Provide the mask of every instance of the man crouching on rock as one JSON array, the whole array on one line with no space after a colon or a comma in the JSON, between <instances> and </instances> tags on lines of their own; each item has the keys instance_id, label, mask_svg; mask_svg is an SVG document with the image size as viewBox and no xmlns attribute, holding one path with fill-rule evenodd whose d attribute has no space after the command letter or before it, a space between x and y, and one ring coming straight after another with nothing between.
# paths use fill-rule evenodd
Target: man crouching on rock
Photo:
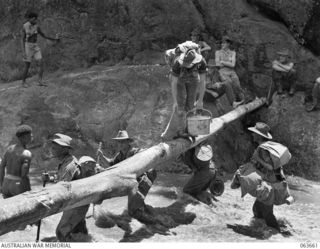
<instances>
[{"instance_id":1,"label":"man crouching on rock","mask_svg":"<svg viewBox=\"0 0 320 249\"><path fill-rule=\"evenodd\" d=\"M128 195L128 211L129 215L144 223L151 224L156 222L152 214L152 210L145 205L144 200L153 183L157 176L156 170L151 169L146 172L137 178L137 183L136 187L131 190ZM141 150L132 146L133 139L129 137L128 133L124 130L119 130L117 137L113 138L117 143L118 149L118 153L112 158L105 157L102 151L99 151L100 157L107 165L111 166L121 162L128 158L133 156L141 151Z\"/></svg>"},{"instance_id":2,"label":"man crouching on rock","mask_svg":"<svg viewBox=\"0 0 320 249\"><path fill-rule=\"evenodd\" d=\"M66 135L62 134L56 134L52 142L52 147L51 147L53 156L59 159L60 162L58 166L57 179L58 183L59 182L63 181L68 182L82 178L81 171L79 164L77 160L71 153L71 144L72 138ZM78 207L70 210L64 211L59 223L56 229L56 236L60 242L70 242L75 241L71 235L77 233L89 234L86 226L85 217L89 207L89 205L84 206Z\"/></svg>"},{"instance_id":3,"label":"man crouching on rock","mask_svg":"<svg viewBox=\"0 0 320 249\"><path fill-rule=\"evenodd\" d=\"M223 193L224 189L224 184L222 180L216 179L217 172L212 161L213 153L211 145L198 145L198 146L187 151L182 157L184 163L190 167L193 171L193 175L184 187L183 192L188 194L192 196L200 201L205 203L211 206L213 198L207 191L208 188L213 196L219 196Z\"/></svg>"}]
</instances>

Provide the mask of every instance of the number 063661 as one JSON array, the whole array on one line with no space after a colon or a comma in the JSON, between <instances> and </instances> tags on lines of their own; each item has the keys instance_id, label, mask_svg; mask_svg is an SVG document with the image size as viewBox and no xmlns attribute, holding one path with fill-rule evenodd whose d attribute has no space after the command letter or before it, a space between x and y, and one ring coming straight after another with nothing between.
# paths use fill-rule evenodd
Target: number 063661
<instances>
[{"instance_id":1,"label":"number 063661","mask_svg":"<svg viewBox=\"0 0 320 249\"><path fill-rule=\"evenodd\" d=\"M303 243L300 243L300 248L318 248L318 247L317 243L307 242Z\"/></svg>"}]
</instances>

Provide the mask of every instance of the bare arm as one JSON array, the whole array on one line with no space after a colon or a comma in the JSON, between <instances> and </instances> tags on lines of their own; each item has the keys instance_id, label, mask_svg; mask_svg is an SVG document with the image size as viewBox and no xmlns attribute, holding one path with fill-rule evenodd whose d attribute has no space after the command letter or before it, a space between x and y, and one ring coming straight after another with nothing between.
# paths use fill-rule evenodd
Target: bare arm
<instances>
[{"instance_id":1,"label":"bare arm","mask_svg":"<svg viewBox=\"0 0 320 249\"><path fill-rule=\"evenodd\" d=\"M7 164L6 160L7 162L6 157L7 157L6 154L5 154L1 162L0 167L0 193L1 191L1 190L4 178L5 172L6 162Z\"/></svg>"},{"instance_id":2,"label":"bare arm","mask_svg":"<svg viewBox=\"0 0 320 249\"><path fill-rule=\"evenodd\" d=\"M236 52L232 52L232 54L231 61L221 61L221 64L228 67L233 68L235 67L236 61Z\"/></svg>"},{"instance_id":3,"label":"bare arm","mask_svg":"<svg viewBox=\"0 0 320 249\"><path fill-rule=\"evenodd\" d=\"M38 29L38 34L42 36L43 38L54 41L58 41L61 39L52 38L45 35L40 28L39 26Z\"/></svg>"},{"instance_id":4,"label":"bare arm","mask_svg":"<svg viewBox=\"0 0 320 249\"><path fill-rule=\"evenodd\" d=\"M202 47L200 50L202 52L206 51L210 51L211 49L211 47L204 41L201 42L202 44L201 43Z\"/></svg>"},{"instance_id":5,"label":"bare arm","mask_svg":"<svg viewBox=\"0 0 320 249\"><path fill-rule=\"evenodd\" d=\"M29 174L29 170L32 156L31 152L28 150L24 150L22 155L23 159L23 163L21 167L21 176L22 178L25 177Z\"/></svg>"},{"instance_id":6,"label":"bare arm","mask_svg":"<svg viewBox=\"0 0 320 249\"><path fill-rule=\"evenodd\" d=\"M197 103L197 107L199 108L203 108L203 100L206 88L206 74L200 74L200 78L199 93L199 98Z\"/></svg>"},{"instance_id":7,"label":"bare arm","mask_svg":"<svg viewBox=\"0 0 320 249\"><path fill-rule=\"evenodd\" d=\"M221 66L220 57L220 53L221 52L217 51L215 53L215 62L216 66Z\"/></svg>"},{"instance_id":8,"label":"bare arm","mask_svg":"<svg viewBox=\"0 0 320 249\"><path fill-rule=\"evenodd\" d=\"M174 111L177 107L177 91L178 77L177 77L173 75L171 77L171 86L172 90L173 104L173 109Z\"/></svg>"},{"instance_id":9,"label":"bare arm","mask_svg":"<svg viewBox=\"0 0 320 249\"><path fill-rule=\"evenodd\" d=\"M291 63L290 63L286 65L281 63L276 60L274 61L273 61L272 65L273 69L279 71L288 72L293 69L293 65L295 64Z\"/></svg>"},{"instance_id":10,"label":"bare arm","mask_svg":"<svg viewBox=\"0 0 320 249\"><path fill-rule=\"evenodd\" d=\"M113 164L114 159L113 158L109 158L105 156L101 150L98 150L99 159L102 159L103 166L104 165L107 167L109 167L112 162Z\"/></svg>"}]
</instances>

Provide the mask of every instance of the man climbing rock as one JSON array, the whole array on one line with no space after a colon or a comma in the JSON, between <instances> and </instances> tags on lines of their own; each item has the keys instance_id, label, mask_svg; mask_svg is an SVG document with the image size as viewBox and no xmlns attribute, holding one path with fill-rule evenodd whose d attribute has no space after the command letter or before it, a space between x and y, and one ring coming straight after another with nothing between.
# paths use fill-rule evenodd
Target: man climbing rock
<instances>
[{"instance_id":1,"label":"man climbing rock","mask_svg":"<svg viewBox=\"0 0 320 249\"><path fill-rule=\"evenodd\" d=\"M45 86L42 80L43 74L43 67L42 56L40 48L37 42L37 35L39 34L44 38L49 40L58 42L61 39L52 38L45 35L37 24L38 14L33 12L27 12L26 17L28 21L23 25L22 36L23 34L23 45L22 49L23 53L23 59L25 63L25 66L22 78L22 86L27 87L26 79L28 75L29 68L33 59L37 62L38 66L38 86Z\"/></svg>"},{"instance_id":2,"label":"man climbing rock","mask_svg":"<svg viewBox=\"0 0 320 249\"><path fill-rule=\"evenodd\" d=\"M32 156L31 152L27 149L27 145L31 142L33 137L32 132L32 128L27 125L22 125L17 128L16 135L18 142L10 146L5 153L1 162L0 167L0 190L4 198L9 198L27 191L31 190L29 177L28 175Z\"/></svg>"},{"instance_id":3,"label":"man climbing rock","mask_svg":"<svg viewBox=\"0 0 320 249\"><path fill-rule=\"evenodd\" d=\"M270 141L272 138L271 134L269 133L270 129L268 125L264 123L258 122L254 127L247 128L252 132L253 140L258 146L254 153L250 162L240 167L237 171L230 187L234 189L241 186L242 198L248 193L257 198L254 203L253 208L254 217L264 219L267 225L281 232L286 232L282 227L281 229L274 215L273 210L273 205L291 204L293 199L289 191L288 185L285 178L282 167L289 162L291 155L287 148L281 144Z\"/></svg>"},{"instance_id":4,"label":"man climbing rock","mask_svg":"<svg viewBox=\"0 0 320 249\"><path fill-rule=\"evenodd\" d=\"M162 139L167 140L186 134L186 123L185 121L186 113L196 107L201 108L203 107L203 100L205 89L207 65L204 59L199 52L199 45L189 41L182 44L180 44L182 53L175 59L171 69L171 74L170 79L173 101L173 108L171 117L166 129L161 135ZM198 49L182 45L187 43L195 44ZM189 48L186 50L183 48Z\"/></svg>"},{"instance_id":5,"label":"man climbing rock","mask_svg":"<svg viewBox=\"0 0 320 249\"><path fill-rule=\"evenodd\" d=\"M317 78L314 84L312 91L312 103L311 105L306 107L306 110L309 112L316 110L318 105L318 101L320 97L320 77L318 78Z\"/></svg>"},{"instance_id":6,"label":"man climbing rock","mask_svg":"<svg viewBox=\"0 0 320 249\"><path fill-rule=\"evenodd\" d=\"M215 56L215 64L218 68L219 66L220 81L223 82L230 82L234 93L234 100L232 104L234 108L235 108L245 102L245 97L243 89L241 88L240 81L234 69L236 64L236 52L230 49L231 44L232 46L232 42L231 40L228 36L224 36L222 39L221 46L221 50L216 51Z\"/></svg>"},{"instance_id":7,"label":"man climbing rock","mask_svg":"<svg viewBox=\"0 0 320 249\"><path fill-rule=\"evenodd\" d=\"M200 201L205 203L209 205L212 204L212 198L207 191L209 188L213 196L218 196L222 194L224 189L224 184L220 179L216 179L217 171L212 160L213 154L212 147L207 144L203 144L191 149L184 153L182 157L184 163L190 167L193 171L193 175L184 187L182 192L189 194Z\"/></svg>"},{"instance_id":8,"label":"man climbing rock","mask_svg":"<svg viewBox=\"0 0 320 249\"><path fill-rule=\"evenodd\" d=\"M269 106L272 102L272 98L275 91L280 95L284 93L285 90L288 90L290 96L294 95L295 91L296 83L296 71L294 68L294 63L289 61L289 53L288 49L287 49L277 52L278 58L272 62L272 82L270 86L267 98L267 103Z\"/></svg>"},{"instance_id":9,"label":"man climbing rock","mask_svg":"<svg viewBox=\"0 0 320 249\"><path fill-rule=\"evenodd\" d=\"M71 144L72 138L66 135L62 134L56 134L52 142L52 147L51 147L53 156L57 158L60 162L58 166L57 177L57 182L69 182L75 180L80 179L89 172L90 174L90 169L81 171L81 168L77 160L71 153ZM59 223L56 229L56 236L60 242L70 242L75 241L72 235L77 233L88 234L88 231L86 226L85 217L89 207L89 204L84 206L78 207L70 210L64 211ZM85 162L81 162L82 166Z\"/></svg>"},{"instance_id":10,"label":"man climbing rock","mask_svg":"<svg viewBox=\"0 0 320 249\"><path fill-rule=\"evenodd\" d=\"M129 192L128 197L128 211L129 215L145 223L154 223L155 221L153 217L150 209L145 205L144 200L157 176L156 170L152 169L136 178L137 182L135 187ZM113 158L109 158L104 155L102 151L99 151L100 157L106 164L110 166L115 165L136 154L140 152L141 150L132 146L133 139L129 137L127 130L120 130L117 135L113 140L116 140L118 152Z\"/></svg>"}]
</instances>

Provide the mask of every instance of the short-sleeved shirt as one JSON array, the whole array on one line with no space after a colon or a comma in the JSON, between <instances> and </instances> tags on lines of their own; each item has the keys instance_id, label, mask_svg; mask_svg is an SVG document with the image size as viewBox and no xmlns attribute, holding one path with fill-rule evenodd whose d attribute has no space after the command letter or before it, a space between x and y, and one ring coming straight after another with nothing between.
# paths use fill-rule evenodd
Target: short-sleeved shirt
<instances>
[{"instance_id":1,"label":"short-sleeved shirt","mask_svg":"<svg viewBox=\"0 0 320 249\"><path fill-rule=\"evenodd\" d=\"M183 74L192 74L196 72L196 73L201 74L205 74L207 70L207 65L205 59L202 59L201 61L190 68L188 68L182 67L178 60L175 60L175 61L172 67L172 74L177 77L179 77Z\"/></svg>"},{"instance_id":2,"label":"short-sleeved shirt","mask_svg":"<svg viewBox=\"0 0 320 249\"><path fill-rule=\"evenodd\" d=\"M73 156L71 155L69 155L65 157L58 166L58 171L57 173L58 179L56 180L61 181L67 181L67 182L81 178L80 177L80 170L79 168L77 159Z\"/></svg>"}]
</instances>

